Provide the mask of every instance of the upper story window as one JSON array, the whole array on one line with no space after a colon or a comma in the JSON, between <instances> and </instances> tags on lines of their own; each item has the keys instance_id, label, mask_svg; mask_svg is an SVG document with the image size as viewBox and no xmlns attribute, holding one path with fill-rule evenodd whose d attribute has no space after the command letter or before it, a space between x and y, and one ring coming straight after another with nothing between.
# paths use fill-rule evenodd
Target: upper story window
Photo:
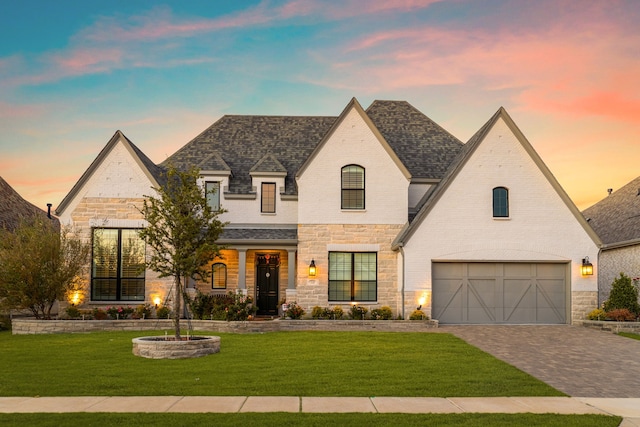
<instances>
[{"instance_id":1,"label":"upper story window","mask_svg":"<svg viewBox=\"0 0 640 427\"><path fill-rule=\"evenodd\" d=\"M145 297L145 242L139 237L136 229L101 229L95 228L93 232L93 247L91 277L91 300L98 301L143 301Z\"/></svg>"},{"instance_id":2,"label":"upper story window","mask_svg":"<svg viewBox=\"0 0 640 427\"><path fill-rule=\"evenodd\" d=\"M276 213L276 183L262 183L261 190L261 213Z\"/></svg>"},{"instance_id":3,"label":"upper story window","mask_svg":"<svg viewBox=\"0 0 640 427\"><path fill-rule=\"evenodd\" d=\"M227 266L222 263L214 263L212 266L212 289L225 289L227 286Z\"/></svg>"},{"instance_id":4,"label":"upper story window","mask_svg":"<svg viewBox=\"0 0 640 427\"><path fill-rule=\"evenodd\" d=\"M493 218L504 218L509 217L509 210L508 189L504 187L497 187L493 189Z\"/></svg>"},{"instance_id":5,"label":"upper story window","mask_svg":"<svg viewBox=\"0 0 640 427\"><path fill-rule=\"evenodd\" d=\"M342 168L341 175L341 209L359 209L361 210L365 208L365 170L361 166L355 165L349 165Z\"/></svg>"},{"instance_id":6,"label":"upper story window","mask_svg":"<svg viewBox=\"0 0 640 427\"><path fill-rule=\"evenodd\" d=\"M218 211L220 208L220 182L216 181L206 181L205 184L206 197L207 203L213 211Z\"/></svg>"}]
</instances>

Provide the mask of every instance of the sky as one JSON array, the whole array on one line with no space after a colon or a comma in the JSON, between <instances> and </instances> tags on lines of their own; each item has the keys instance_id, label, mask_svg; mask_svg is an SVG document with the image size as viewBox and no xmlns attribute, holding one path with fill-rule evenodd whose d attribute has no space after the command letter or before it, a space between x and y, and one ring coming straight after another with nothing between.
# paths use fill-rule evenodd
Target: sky
<instances>
[{"instance_id":1,"label":"sky","mask_svg":"<svg viewBox=\"0 0 640 427\"><path fill-rule=\"evenodd\" d=\"M353 96L366 108L375 99L407 101L465 143L503 105L579 209L583 210L640 175L640 47L640 1L542 0L356 0L172 1L0 0L0 175L27 200L45 210L47 202L56 207L118 129L158 164L225 114L338 116Z\"/></svg>"}]
</instances>

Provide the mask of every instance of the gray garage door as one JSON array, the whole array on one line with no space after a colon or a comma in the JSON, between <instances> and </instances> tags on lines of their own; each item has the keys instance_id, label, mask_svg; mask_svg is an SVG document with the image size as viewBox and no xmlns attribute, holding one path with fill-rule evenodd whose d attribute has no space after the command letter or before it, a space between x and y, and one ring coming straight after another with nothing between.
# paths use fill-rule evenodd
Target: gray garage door
<instances>
[{"instance_id":1,"label":"gray garage door","mask_svg":"<svg viewBox=\"0 0 640 427\"><path fill-rule=\"evenodd\" d=\"M445 263L433 263L432 315L442 323L483 324L497 323L506 324L563 324L567 322L568 302L567 264L549 263Z\"/></svg>"}]
</instances>

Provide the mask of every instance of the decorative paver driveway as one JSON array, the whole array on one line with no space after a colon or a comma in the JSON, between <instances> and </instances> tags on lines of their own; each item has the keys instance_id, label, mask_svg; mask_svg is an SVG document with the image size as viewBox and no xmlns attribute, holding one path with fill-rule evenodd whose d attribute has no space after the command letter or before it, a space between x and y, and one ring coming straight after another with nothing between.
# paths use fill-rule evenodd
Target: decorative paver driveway
<instances>
[{"instance_id":1,"label":"decorative paver driveway","mask_svg":"<svg viewBox=\"0 0 640 427\"><path fill-rule=\"evenodd\" d=\"M441 325L438 331L451 333L486 352L524 371L570 396L577 397L640 397L640 341L618 336L610 332L599 331L579 326L560 325L556 326L486 325Z\"/></svg>"}]
</instances>

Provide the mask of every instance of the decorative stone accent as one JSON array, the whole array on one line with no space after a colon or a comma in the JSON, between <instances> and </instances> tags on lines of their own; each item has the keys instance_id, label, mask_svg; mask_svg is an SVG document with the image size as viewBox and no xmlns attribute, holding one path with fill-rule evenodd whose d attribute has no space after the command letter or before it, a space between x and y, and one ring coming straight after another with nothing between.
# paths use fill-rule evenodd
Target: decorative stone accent
<instances>
[{"instance_id":1,"label":"decorative stone accent","mask_svg":"<svg viewBox=\"0 0 640 427\"><path fill-rule=\"evenodd\" d=\"M571 323L575 323L585 319L588 313L597 308L598 308L598 291L575 291L571 293L572 302L571 300Z\"/></svg>"},{"instance_id":2,"label":"decorative stone accent","mask_svg":"<svg viewBox=\"0 0 640 427\"><path fill-rule=\"evenodd\" d=\"M581 322L576 322L577 324L582 323L582 326L587 327L592 329L596 329L604 331L609 331L613 333L625 332L630 333L640 333L640 322L628 322L606 321L596 321L584 320Z\"/></svg>"},{"instance_id":3,"label":"decorative stone accent","mask_svg":"<svg viewBox=\"0 0 640 427\"><path fill-rule=\"evenodd\" d=\"M193 336L180 340L176 340L172 337L155 336L157 337L147 337L135 338L132 340L133 346L133 354L140 357L156 359L173 359L194 358L216 353L220 352L220 337L216 336Z\"/></svg>"}]
</instances>

